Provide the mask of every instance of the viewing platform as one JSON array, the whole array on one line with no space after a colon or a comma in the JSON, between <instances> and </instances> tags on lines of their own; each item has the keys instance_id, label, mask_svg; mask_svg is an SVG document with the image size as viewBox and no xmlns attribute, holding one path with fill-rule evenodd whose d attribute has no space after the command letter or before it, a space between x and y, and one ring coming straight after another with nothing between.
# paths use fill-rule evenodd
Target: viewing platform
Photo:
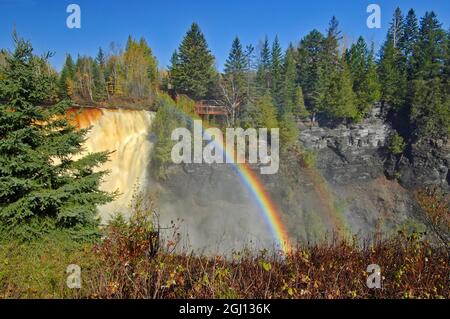
<instances>
[{"instance_id":1,"label":"viewing platform","mask_svg":"<svg viewBox=\"0 0 450 319\"><path fill-rule=\"evenodd\" d=\"M198 115L221 115L225 116L227 113L225 106L221 105L219 101L213 100L200 100L202 101L197 101L195 105L195 113Z\"/></svg>"}]
</instances>

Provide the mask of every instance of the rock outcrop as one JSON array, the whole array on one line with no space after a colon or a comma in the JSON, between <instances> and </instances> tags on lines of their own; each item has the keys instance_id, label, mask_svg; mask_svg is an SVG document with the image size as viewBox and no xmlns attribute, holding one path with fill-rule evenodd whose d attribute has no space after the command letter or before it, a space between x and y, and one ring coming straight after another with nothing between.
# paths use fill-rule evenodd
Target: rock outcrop
<instances>
[{"instance_id":1,"label":"rock outcrop","mask_svg":"<svg viewBox=\"0 0 450 319\"><path fill-rule=\"evenodd\" d=\"M341 125L335 128L320 127L309 123L300 123L300 141L304 148L311 151L316 152L316 166L323 174L327 181L337 184L344 184L356 181L368 181L384 175L384 169L385 149L389 136L392 132L392 129L384 120L377 108L373 113L371 117L359 124L346 125Z\"/></svg>"},{"instance_id":2,"label":"rock outcrop","mask_svg":"<svg viewBox=\"0 0 450 319\"><path fill-rule=\"evenodd\" d=\"M404 157L398 162L397 167L400 183L410 189L422 188L431 185L438 186L445 190L449 191L450 177L450 141L437 141L430 140L412 145L408 157Z\"/></svg>"}]
</instances>

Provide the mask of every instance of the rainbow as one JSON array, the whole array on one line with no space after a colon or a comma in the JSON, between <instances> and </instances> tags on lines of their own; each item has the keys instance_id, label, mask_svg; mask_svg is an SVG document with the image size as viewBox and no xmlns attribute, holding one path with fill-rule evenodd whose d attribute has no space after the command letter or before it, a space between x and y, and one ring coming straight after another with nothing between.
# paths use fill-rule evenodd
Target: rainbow
<instances>
[{"instance_id":1,"label":"rainbow","mask_svg":"<svg viewBox=\"0 0 450 319\"><path fill-rule=\"evenodd\" d=\"M233 154L231 150L227 150L223 140L214 139L214 142L221 150L225 154L226 162L231 164L238 176L241 180L258 206L261 214L265 222L270 229L271 233L277 244L279 249L285 254L290 254L292 247L290 242L288 233L282 221L282 217L275 204L266 190L262 182L247 163L237 163L233 159ZM203 131L206 126L203 124Z\"/></svg>"},{"instance_id":2,"label":"rainbow","mask_svg":"<svg viewBox=\"0 0 450 319\"><path fill-rule=\"evenodd\" d=\"M261 181L248 164L244 163L236 163L230 160L233 169L257 205L260 212L274 239L278 249L288 255L291 251L291 246L288 233L283 223L281 215ZM79 127L89 127L101 116L103 112L101 108L87 108L82 110L82 117L78 109L72 108L67 113L71 119L74 115L75 124ZM231 150L227 151L225 145L222 140L213 139L215 144L224 154L227 159L232 158ZM183 113L183 115L192 120L196 120L195 115L191 115L177 107L177 110ZM208 126L206 121L202 121L203 131L205 135L205 130ZM108 111L114 112L118 111L109 109Z\"/></svg>"},{"instance_id":3,"label":"rainbow","mask_svg":"<svg viewBox=\"0 0 450 319\"><path fill-rule=\"evenodd\" d=\"M288 233L282 221L281 215L265 189L263 184L250 167L246 164L234 164L234 166L238 175L252 195L259 207L265 221L270 228L272 235L278 243L281 249L285 254L289 254L292 249L289 239Z\"/></svg>"}]
</instances>

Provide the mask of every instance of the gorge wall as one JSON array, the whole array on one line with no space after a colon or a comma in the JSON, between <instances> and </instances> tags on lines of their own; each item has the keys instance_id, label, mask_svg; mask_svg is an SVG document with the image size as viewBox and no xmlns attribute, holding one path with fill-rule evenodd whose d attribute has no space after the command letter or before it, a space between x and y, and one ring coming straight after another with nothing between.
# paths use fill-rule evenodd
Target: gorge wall
<instances>
[{"instance_id":1,"label":"gorge wall","mask_svg":"<svg viewBox=\"0 0 450 319\"><path fill-rule=\"evenodd\" d=\"M315 164L309 168L289 159L279 174L259 176L276 204L293 241L314 242L337 235L346 236L357 234L362 238L370 237L375 231L392 232L401 227L419 222L416 205L408 183L402 186L394 179L385 178L389 166L386 145L392 130L376 109L370 118L359 124L327 128L300 122L300 142L303 148L314 154ZM174 223L178 225L186 248L215 253L228 253L232 250L246 247L257 248L272 248L275 243L258 207L232 167L226 164L174 165L170 167L166 179L162 181L152 180L150 161L153 144L150 133L153 114L145 111L98 109L86 109L74 116L80 127L92 127L85 145L86 152L112 150L111 160L102 168L111 170L101 187L109 191L118 190L121 194L116 201L99 208L101 215L106 220L115 212L128 213L130 203L136 191L159 192L159 212L161 225L165 228Z\"/></svg>"}]
</instances>

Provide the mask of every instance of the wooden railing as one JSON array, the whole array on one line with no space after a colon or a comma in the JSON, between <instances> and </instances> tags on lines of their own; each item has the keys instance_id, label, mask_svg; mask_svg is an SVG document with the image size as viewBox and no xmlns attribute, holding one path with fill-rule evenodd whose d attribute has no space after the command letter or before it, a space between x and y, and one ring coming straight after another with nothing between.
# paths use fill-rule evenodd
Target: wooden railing
<instances>
[{"instance_id":1,"label":"wooden railing","mask_svg":"<svg viewBox=\"0 0 450 319\"><path fill-rule=\"evenodd\" d=\"M204 100L196 102L195 109L195 113L198 115L226 115L227 113L226 108L219 103L218 101L212 100Z\"/></svg>"}]
</instances>

